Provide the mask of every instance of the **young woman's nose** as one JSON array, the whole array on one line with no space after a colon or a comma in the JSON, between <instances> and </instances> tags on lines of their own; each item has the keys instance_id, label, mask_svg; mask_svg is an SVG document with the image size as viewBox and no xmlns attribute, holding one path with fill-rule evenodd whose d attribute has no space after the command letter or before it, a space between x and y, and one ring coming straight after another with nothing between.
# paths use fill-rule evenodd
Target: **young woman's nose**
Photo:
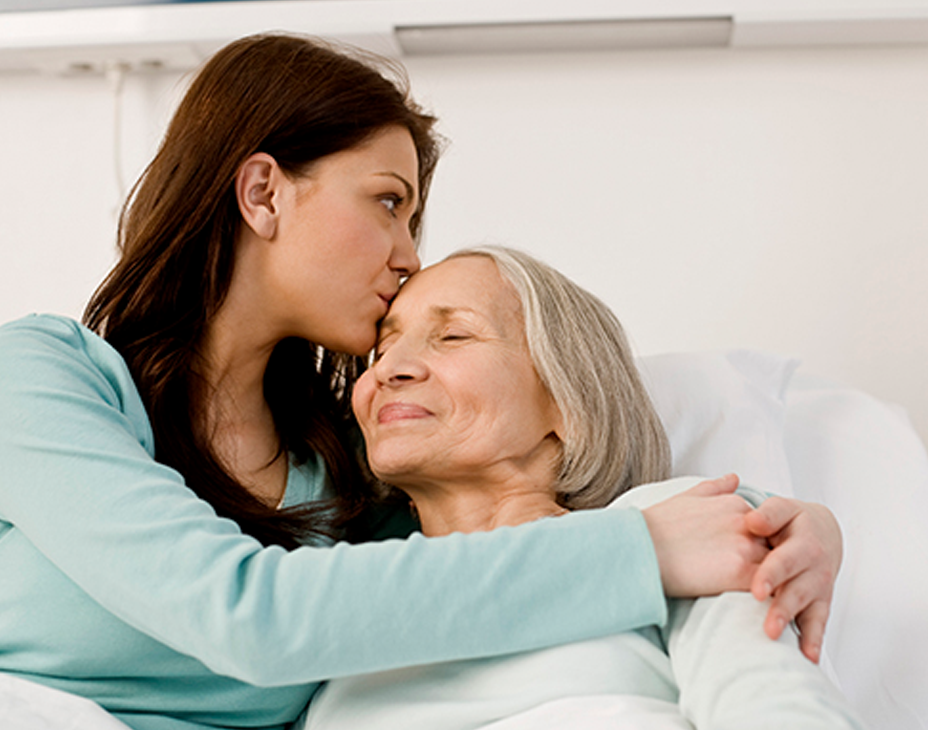
<instances>
[{"instance_id":1,"label":"young woman's nose","mask_svg":"<svg viewBox=\"0 0 928 730\"><path fill-rule=\"evenodd\" d=\"M417 253L416 242L408 227L403 227L395 242L389 265L392 270L397 272L403 278L411 275L420 269L421 263Z\"/></svg>"},{"instance_id":2,"label":"young woman's nose","mask_svg":"<svg viewBox=\"0 0 928 730\"><path fill-rule=\"evenodd\" d=\"M373 366L378 382L389 387L395 387L416 382L420 382L428 377L428 368L418 349L414 346L401 342L394 342L379 358Z\"/></svg>"}]
</instances>

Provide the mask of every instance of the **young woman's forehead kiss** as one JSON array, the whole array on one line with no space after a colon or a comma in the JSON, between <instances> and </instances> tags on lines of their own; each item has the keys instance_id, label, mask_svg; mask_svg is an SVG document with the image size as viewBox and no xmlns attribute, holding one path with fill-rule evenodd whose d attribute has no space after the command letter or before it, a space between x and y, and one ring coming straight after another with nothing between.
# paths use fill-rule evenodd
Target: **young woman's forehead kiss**
<instances>
[{"instance_id":1,"label":"young woman's forehead kiss","mask_svg":"<svg viewBox=\"0 0 928 730\"><path fill-rule=\"evenodd\" d=\"M266 335L276 340L291 336L301 337L332 350L363 356L374 345L377 325L397 291L401 280L420 268L411 226L418 204L418 160L412 137L405 128L394 126L381 131L360 145L325 157L312 166L307 176L295 178L283 172L270 156L259 153L249 158L239 173L237 190L244 223L238 242L238 262L227 308L231 309L238 286L245 294L241 301Z\"/></svg>"}]
</instances>

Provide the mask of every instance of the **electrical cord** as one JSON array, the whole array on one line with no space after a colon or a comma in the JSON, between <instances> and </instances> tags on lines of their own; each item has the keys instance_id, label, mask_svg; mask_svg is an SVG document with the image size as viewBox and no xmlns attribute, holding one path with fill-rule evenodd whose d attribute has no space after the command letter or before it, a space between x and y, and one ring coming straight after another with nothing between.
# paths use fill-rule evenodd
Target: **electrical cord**
<instances>
[{"instance_id":1,"label":"electrical cord","mask_svg":"<svg viewBox=\"0 0 928 730\"><path fill-rule=\"evenodd\" d=\"M104 73L112 94L113 112L112 122L113 126L113 166L118 197L121 204L126 194L126 189L123 171L122 138L122 124L125 78L130 69L129 63L117 61L105 63Z\"/></svg>"}]
</instances>

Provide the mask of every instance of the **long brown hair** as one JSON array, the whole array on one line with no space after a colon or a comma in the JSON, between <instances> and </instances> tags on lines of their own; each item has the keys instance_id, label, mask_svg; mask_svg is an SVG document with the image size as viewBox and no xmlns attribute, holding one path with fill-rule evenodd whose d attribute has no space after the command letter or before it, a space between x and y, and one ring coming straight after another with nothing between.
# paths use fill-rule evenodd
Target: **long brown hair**
<instances>
[{"instance_id":1,"label":"long brown hair","mask_svg":"<svg viewBox=\"0 0 928 730\"><path fill-rule=\"evenodd\" d=\"M293 548L312 534L327 534L359 512L364 500L361 473L352 447L350 388L364 366L361 359L325 350L305 340L282 340L271 356L264 379L265 396L271 408L283 448L302 461L319 454L338 497L335 502L294 510L276 510L261 502L227 472L198 423L207 394L198 373L198 356L205 332L228 292L232 275L236 234L241 222L233 182L242 163L256 151L270 154L287 174L300 175L322 157L354 147L386 127L398 125L410 130L418 155L421 204L411 224L418 236L422 211L440 148L432 129L435 120L410 100L402 68L385 60L344 51L302 36L274 34L243 38L219 50L198 73L174 115L159 150L126 201L119 224L120 259L93 296L84 313L85 324L102 335L123 355L145 402L155 435L156 458L183 474L188 485L224 516L236 520L243 530L265 543Z\"/></svg>"}]
</instances>

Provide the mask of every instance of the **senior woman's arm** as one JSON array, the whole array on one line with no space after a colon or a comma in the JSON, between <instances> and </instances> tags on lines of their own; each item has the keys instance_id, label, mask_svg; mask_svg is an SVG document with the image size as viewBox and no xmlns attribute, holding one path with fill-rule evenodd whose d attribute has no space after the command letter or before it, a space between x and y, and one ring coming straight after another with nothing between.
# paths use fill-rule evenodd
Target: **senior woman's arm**
<instances>
[{"instance_id":1,"label":"senior woman's arm","mask_svg":"<svg viewBox=\"0 0 928 730\"><path fill-rule=\"evenodd\" d=\"M767 607L745 593L727 593L697 600L671 600L668 645L673 670L679 689L680 712L697 728L716 730L746 730L770 728L789 728L793 730L864 730L864 724L848 701L827 678L820 668L805 660L796 650L796 637L789 630L772 642L759 627Z\"/></svg>"}]
</instances>

